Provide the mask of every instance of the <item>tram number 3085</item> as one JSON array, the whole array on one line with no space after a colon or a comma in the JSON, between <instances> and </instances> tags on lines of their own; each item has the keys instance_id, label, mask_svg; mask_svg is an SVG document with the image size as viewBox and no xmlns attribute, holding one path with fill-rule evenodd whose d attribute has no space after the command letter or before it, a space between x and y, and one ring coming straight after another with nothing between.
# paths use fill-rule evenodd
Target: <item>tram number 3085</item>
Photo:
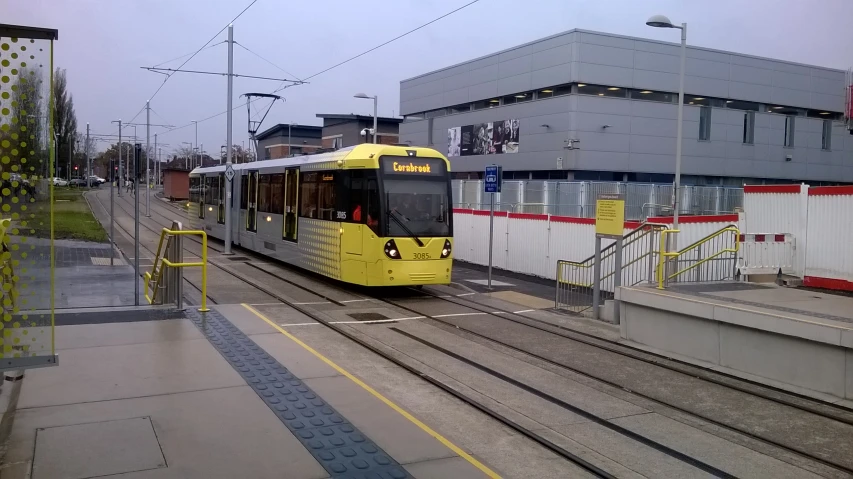
<instances>
[{"instance_id":1,"label":"tram number 3085","mask_svg":"<svg viewBox=\"0 0 853 479\"><path fill-rule=\"evenodd\" d=\"M426 260L431 259L431 255L428 253L414 253L414 259L417 260Z\"/></svg>"}]
</instances>

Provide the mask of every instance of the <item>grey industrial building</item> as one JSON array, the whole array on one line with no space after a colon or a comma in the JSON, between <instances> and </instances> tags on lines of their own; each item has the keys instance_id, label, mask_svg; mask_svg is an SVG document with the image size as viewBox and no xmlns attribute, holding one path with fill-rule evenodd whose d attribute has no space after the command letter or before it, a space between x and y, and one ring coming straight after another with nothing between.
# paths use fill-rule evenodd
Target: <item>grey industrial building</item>
<instances>
[{"instance_id":1,"label":"grey industrial building","mask_svg":"<svg viewBox=\"0 0 853 479\"><path fill-rule=\"evenodd\" d=\"M678 44L582 30L573 30L402 81L400 85L400 110L406 119L400 126L400 142L435 148L449 155L456 178L476 178L487 164L503 165L506 179L542 179L671 182L674 173L680 49ZM846 86L845 71L698 47L687 46L682 169L684 184L733 185L761 182L853 183L853 138L842 120Z\"/></svg>"}]
</instances>

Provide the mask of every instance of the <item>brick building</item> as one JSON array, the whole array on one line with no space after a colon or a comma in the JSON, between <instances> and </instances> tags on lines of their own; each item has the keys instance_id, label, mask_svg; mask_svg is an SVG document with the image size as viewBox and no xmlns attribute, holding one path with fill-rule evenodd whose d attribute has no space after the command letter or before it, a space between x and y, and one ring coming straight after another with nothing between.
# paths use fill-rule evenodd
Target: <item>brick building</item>
<instances>
[{"instance_id":1,"label":"brick building","mask_svg":"<svg viewBox=\"0 0 853 479\"><path fill-rule=\"evenodd\" d=\"M369 134L361 136L362 129L373 129L373 116L350 114L317 114L316 117L323 119L322 136L322 144L323 148L335 149L371 142L373 137ZM399 125L404 119L400 118L378 117L377 121L378 137L378 143L387 144L399 144Z\"/></svg>"},{"instance_id":2,"label":"brick building","mask_svg":"<svg viewBox=\"0 0 853 479\"><path fill-rule=\"evenodd\" d=\"M323 128L318 126L293 124L278 124L257 135L259 156L260 160L280 158L295 155L313 153L322 148L322 134Z\"/></svg>"}]
</instances>

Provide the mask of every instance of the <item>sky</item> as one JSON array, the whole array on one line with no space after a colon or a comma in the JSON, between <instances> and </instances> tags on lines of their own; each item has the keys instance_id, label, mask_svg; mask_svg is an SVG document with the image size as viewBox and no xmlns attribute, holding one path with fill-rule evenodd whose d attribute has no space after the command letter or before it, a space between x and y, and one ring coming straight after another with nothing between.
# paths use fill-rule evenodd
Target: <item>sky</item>
<instances>
[{"instance_id":1,"label":"sky","mask_svg":"<svg viewBox=\"0 0 853 479\"><path fill-rule=\"evenodd\" d=\"M853 0L528 0L482 0L386 46L311 79L309 83L279 91L284 99L274 104L260 131L277 123L322 124L316 113L343 113L372 114L372 101L352 97L359 92L378 96L380 116L398 115L400 80L575 28L675 42L679 41L678 30L651 28L644 21L653 14L665 14L675 23L688 22L688 44L840 69L853 68ZM89 123L92 133L117 134L116 119L145 123L144 101L151 99L151 123L183 127L174 129L151 127L151 146L156 132L164 157L185 142L196 142L194 121L221 114L198 124L198 142L215 157L226 139L226 80L224 76L176 73L163 85L165 76L139 68L145 66L179 67L189 56L166 62L196 51L215 36L209 47L194 56L182 69L217 72L227 72L227 48L225 31L214 36L252 0L0 0L4 23L59 29L59 40L55 45L55 66L67 70L69 89L73 95L80 131ZM275 78L304 79L468 3L471 0L373 0L365 3L342 0L316 0L308 1L258 0L234 24L234 73ZM240 95L249 92L272 92L283 82L238 78L234 79L234 106L244 103ZM248 142L246 107L233 111L233 143ZM145 126L135 129L144 144Z\"/></svg>"}]
</instances>

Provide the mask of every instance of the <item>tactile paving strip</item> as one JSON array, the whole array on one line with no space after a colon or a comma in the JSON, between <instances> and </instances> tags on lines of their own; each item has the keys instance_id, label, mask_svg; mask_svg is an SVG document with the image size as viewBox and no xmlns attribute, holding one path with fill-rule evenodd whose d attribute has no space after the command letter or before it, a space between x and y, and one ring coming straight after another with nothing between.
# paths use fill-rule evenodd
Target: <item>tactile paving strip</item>
<instances>
[{"instance_id":1,"label":"tactile paving strip","mask_svg":"<svg viewBox=\"0 0 853 479\"><path fill-rule=\"evenodd\" d=\"M401 466L301 381L218 312L200 313L194 310L188 310L187 315L224 357L247 382L285 425L327 471L334 478L371 479L403 479L412 477Z\"/></svg>"}]
</instances>

